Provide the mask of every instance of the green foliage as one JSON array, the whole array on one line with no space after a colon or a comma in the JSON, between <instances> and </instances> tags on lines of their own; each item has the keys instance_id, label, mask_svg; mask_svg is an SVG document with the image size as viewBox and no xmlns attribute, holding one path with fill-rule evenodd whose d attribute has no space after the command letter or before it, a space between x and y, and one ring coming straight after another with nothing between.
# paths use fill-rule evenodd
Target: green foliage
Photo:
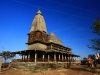
<instances>
[{"instance_id":1,"label":"green foliage","mask_svg":"<svg viewBox=\"0 0 100 75\"><path fill-rule=\"evenodd\" d=\"M93 49L96 50L100 50L100 39L91 39L91 46L88 46L88 47Z\"/></svg>"},{"instance_id":2,"label":"green foliage","mask_svg":"<svg viewBox=\"0 0 100 75\"><path fill-rule=\"evenodd\" d=\"M100 35L100 19L98 19L93 22L93 26L91 26L91 29L93 29L93 32L99 35Z\"/></svg>"},{"instance_id":3,"label":"green foliage","mask_svg":"<svg viewBox=\"0 0 100 75\"><path fill-rule=\"evenodd\" d=\"M0 53L0 57L1 55L5 60L6 63L6 60L11 58L15 56L15 54L10 52L11 51L2 51L2 53Z\"/></svg>"},{"instance_id":4,"label":"green foliage","mask_svg":"<svg viewBox=\"0 0 100 75\"><path fill-rule=\"evenodd\" d=\"M99 18L93 22L93 26L91 26L91 29L93 29L93 33L95 33L100 36L100 19ZM100 38L98 39L92 39L90 40L92 44L87 46L89 47L87 48L91 48L95 50L100 50Z\"/></svg>"},{"instance_id":5,"label":"green foliage","mask_svg":"<svg viewBox=\"0 0 100 75\"><path fill-rule=\"evenodd\" d=\"M94 60L95 60L95 55L94 54L91 54L87 56L91 58Z\"/></svg>"},{"instance_id":6,"label":"green foliage","mask_svg":"<svg viewBox=\"0 0 100 75\"><path fill-rule=\"evenodd\" d=\"M0 53L0 56L2 56L2 53Z\"/></svg>"}]
</instances>

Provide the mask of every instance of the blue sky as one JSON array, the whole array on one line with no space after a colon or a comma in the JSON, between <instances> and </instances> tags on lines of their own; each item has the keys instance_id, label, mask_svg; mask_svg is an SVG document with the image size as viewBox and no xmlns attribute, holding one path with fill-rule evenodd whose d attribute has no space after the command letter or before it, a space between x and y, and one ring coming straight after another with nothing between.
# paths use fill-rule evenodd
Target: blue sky
<instances>
[{"instance_id":1,"label":"blue sky","mask_svg":"<svg viewBox=\"0 0 100 75\"><path fill-rule=\"evenodd\" d=\"M0 52L6 50L13 51L17 51L27 49L27 45L25 44L28 40L27 32L28 33L29 33L32 22L38 10L38 5L43 15L45 20L48 33L49 35L52 31L59 39L61 39L64 44L64 46L70 46L75 54L77 54L81 56L80 59L81 59L88 56L88 54L93 54L97 52L93 51L92 50L92 49L87 48L87 44L88 45L92 42L88 41L92 38L98 37L95 35L97 34L93 34L91 29L89 28L92 24L95 19L99 16L100 16L100 8L99 10L100 4L100 0L62 0L0 0Z\"/></svg>"}]
</instances>

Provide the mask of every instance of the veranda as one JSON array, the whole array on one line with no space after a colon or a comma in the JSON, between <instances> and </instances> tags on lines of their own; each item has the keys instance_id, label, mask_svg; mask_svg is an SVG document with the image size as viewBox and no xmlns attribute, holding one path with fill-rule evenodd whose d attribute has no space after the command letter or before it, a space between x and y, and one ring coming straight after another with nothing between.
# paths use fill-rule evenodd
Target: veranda
<instances>
[{"instance_id":1,"label":"veranda","mask_svg":"<svg viewBox=\"0 0 100 75\"><path fill-rule=\"evenodd\" d=\"M15 52L12 53L19 54L18 58L14 57L14 59L12 59L12 62L78 62L79 61L78 58L79 56L74 54L68 53L66 53L62 52L62 53L58 51L59 52L55 51L45 51L41 50L43 51L39 50L25 50L21 51Z\"/></svg>"}]
</instances>

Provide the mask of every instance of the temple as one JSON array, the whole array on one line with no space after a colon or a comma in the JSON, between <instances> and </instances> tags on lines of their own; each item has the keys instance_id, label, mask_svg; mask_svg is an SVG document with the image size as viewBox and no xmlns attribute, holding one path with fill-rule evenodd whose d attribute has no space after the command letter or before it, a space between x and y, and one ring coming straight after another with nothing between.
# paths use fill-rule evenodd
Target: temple
<instances>
[{"instance_id":1,"label":"temple","mask_svg":"<svg viewBox=\"0 0 100 75\"><path fill-rule=\"evenodd\" d=\"M75 62L79 59L76 58L80 56L79 55L73 54L72 49L69 47L65 47L60 39L53 33L48 34L47 32L46 25L44 18L42 15L41 11L39 9L38 12L37 12L35 17L32 23L32 25L29 33L28 34L28 42L26 44L28 45L28 49L14 52L13 53L21 55L21 58L17 58L19 59L15 58L11 61L14 62L36 62L34 63L41 62L52 62L50 63L55 62L69 62L67 61Z\"/></svg>"}]
</instances>

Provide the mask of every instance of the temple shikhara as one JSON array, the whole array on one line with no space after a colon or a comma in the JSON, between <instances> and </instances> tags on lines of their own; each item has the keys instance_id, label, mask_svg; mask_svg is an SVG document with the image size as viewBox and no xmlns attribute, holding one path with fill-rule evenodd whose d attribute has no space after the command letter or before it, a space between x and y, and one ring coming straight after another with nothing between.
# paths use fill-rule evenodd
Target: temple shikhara
<instances>
[{"instance_id":1,"label":"temple shikhara","mask_svg":"<svg viewBox=\"0 0 100 75\"><path fill-rule=\"evenodd\" d=\"M14 62L30 62L36 63L39 62L37 63L41 62L39 63L43 62L41 63L45 62L43 63L48 62L50 63L55 62L69 62L69 61L73 62L77 62L78 60L78 58L79 56L73 53L71 48L69 47L65 47L60 39L53 33L48 34L47 32L46 25L44 18L42 15L41 11L39 9L38 12L37 12L35 17L32 23L32 25L29 33L28 34L28 42L26 44L28 45L28 49L14 52L13 53L21 55L21 57L19 58L15 58L11 61Z\"/></svg>"}]
</instances>

